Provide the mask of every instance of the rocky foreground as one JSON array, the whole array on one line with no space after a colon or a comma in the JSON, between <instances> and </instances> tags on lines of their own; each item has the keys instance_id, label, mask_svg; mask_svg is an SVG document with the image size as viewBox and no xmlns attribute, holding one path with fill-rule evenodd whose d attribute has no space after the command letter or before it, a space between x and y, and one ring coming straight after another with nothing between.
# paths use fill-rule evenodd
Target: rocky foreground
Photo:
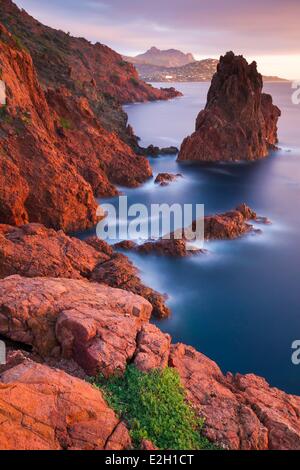
<instances>
[{"instance_id":1,"label":"rocky foreground","mask_svg":"<svg viewBox=\"0 0 300 470\"><path fill-rule=\"evenodd\" d=\"M102 394L86 381L88 377L100 374L107 378L115 374L123 374L128 364L133 364L144 372L157 368L172 367L178 371L187 396L200 417L205 418L204 435L217 446L227 449L300 449L300 398L270 387L265 380L252 374L242 375L223 374L217 364L189 346L182 344L172 344L172 338L150 323L152 313L163 316L169 313L162 296L142 284L135 269L124 255L117 253L103 241L93 238L83 242L37 224L29 224L21 227L0 225L0 337L6 341L8 347L7 364L0 367L0 449L126 449L132 446L130 435L125 423L110 409ZM230 220L257 220L256 214L244 204L225 217ZM219 221L211 233L221 234ZM230 238L233 232L227 227L224 233ZM149 448L148 444L142 443L142 448Z\"/></svg>"},{"instance_id":2,"label":"rocky foreground","mask_svg":"<svg viewBox=\"0 0 300 470\"><path fill-rule=\"evenodd\" d=\"M101 371L107 378L117 371L122 373L126 364L133 363L143 371L165 366L174 367L179 373L189 399L201 417L205 418L204 434L219 446L229 449L300 449L300 398L286 394L268 385L265 380L251 374L241 375L223 374L215 363L192 348L183 344L171 345L171 338L148 322L151 312L151 305L139 296L80 280L53 279L43 278L32 279L19 276L12 276L0 281L0 332L7 338L14 339L32 347L32 353L9 352L7 365L2 367L0 378L0 420L3 424L0 430L0 447L7 449L127 449L132 444L126 428L104 401L100 392L74 375L82 374L82 369L90 375ZM73 373L72 377L56 368Z\"/></svg>"},{"instance_id":3,"label":"rocky foreground","mask_svg":"<svg viewBox=\"0 0 300 470\"><path fill-rule=\"evenodd\" d=\"M213 77L207 98L206 108L200 112L197 118L195 132L183 140L178 158L182 161L201 161L212 162L223 161L256 160L267 156L272 148L273 150L278 142L277 133L277 121L281 114L279 108L272 103L272 96L262 93L263 85L262 77L257 71L257 66L255 62L249 65L243 56L235 56L233 52L228 52L225 56L220 58L216 73Z\"/></svg>"}]
</instances>

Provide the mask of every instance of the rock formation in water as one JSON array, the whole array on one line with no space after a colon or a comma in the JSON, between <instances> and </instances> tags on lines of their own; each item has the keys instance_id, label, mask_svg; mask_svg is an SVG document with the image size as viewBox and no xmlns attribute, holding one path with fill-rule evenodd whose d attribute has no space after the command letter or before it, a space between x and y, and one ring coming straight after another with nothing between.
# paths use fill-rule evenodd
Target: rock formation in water
<instances>
[{"instance_id":1,"label":"rock formation in water","mask_svg":"<svg viewBox=\"0 0 300 470\"><path fill-rule=\"evenodd\" d=\"M263 84L262 77L257 71L257 66L255 62L250 64L241 56L235 56L233 52L228 52L220 61L209 90L205 109L199 113L196 122L196 131L191 135L183 140L178 158L182 161L204 161L209 162L224 161L255 160L268 156L270 149L274 149L278 140L277 135L277 122L281 113L278 107L272 104L272 96L262 93Z\"/></svg>"},{"instance_id":2,"label":"rock formation in water","mask_svg":"<svg viewBox=\"0 0 300 470\"><path fill-rule=\"evenodd\" d=\"M166 186L170 183L177 180L178 178L182 177L182 175L178 173L179 174L164 173L160 173L156 176L155 181L155 183L160 185L161 186Z\"/></svg>"},{"instance_id":3,"label":"rock formation in water","mask_svg":"<svg viewBox=\"0 0 300 470\"><path fill-rule=\"evenodd\" d=\"M255 229L252 222L267 224L272 223L265 217L260 217L249 207L245 204L240 204L235 210L229 211L222 214L210 215L204 217L204 240L232 240L242 236L248 233L260 233L260 229ZM142 244L138 244L130 240L124 240L114 245L115 248L127 251L133 251L143 254L151 254L163 256L180 257L184 257L206 252L206 250L188 247L188 241L185 232L179 233L177 231L170 233L168 237L159 239L154 241L148 241ZM196 220L192 225L192 229L195 233L196 227Z\"/></svg>"},{"instance_id":4,"label":"rock formation in water","mask_svg":"<svg viewBox=\"0 0 300 470\"><path fill-rule=\"evenodd\" d=\"M136 154L130 146L132 135L127 128L127 117L120 106L126 102L166 99L179 95L174 89L158 90L141 81L132 65L125 63L119 55L107 47L100 44L93 45L87 41L44 26L19 9L9 0L2 0L0 19L0 42L1 76L6 88L6 105L0 108L0 222L18 225L29 222L39 222L51 227L68 231L83 230L97 223L95 197L117 195L116 184L134 187L143 182L153 174L146 158Z\"/></svg>"}]
</instances>

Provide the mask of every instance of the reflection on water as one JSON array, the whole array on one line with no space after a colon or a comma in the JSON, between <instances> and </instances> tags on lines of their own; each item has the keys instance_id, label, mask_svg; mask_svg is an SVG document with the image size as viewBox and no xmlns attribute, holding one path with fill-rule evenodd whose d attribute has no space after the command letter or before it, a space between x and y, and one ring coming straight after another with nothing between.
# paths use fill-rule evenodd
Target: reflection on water
<instances>
[{"instance_id":1,"label":"reflection on water","mask_svg":"<svg viewBox=\"0 0 300 470\"><path fill-rule=\"evenodd\" d=\"M145 257L135 254L129 255L141 270L144 280L151 286L169 294L169 304L173 312L172 318L160 323L160 327L173 335L174 341L181 341L192 345L216 361L223 370L243 373L252 372L264 376L273 385L293 393L300 393L300 368L291 364L291 345L293 340L300 339L300 215L299 211L300 193L300 106L292 105L290 83L273 83L265 86L284 113L280 122L280 151L256 163L198 166L177 163L175 157L150 158L154 175L161 172L183 173L183 178L166 187L157 187L152 180L138 189L122 189L129 199L128 203L139 202L149 205L153 203L204 203L206 214L229 210L244 201L260 214L271 219L273 224L269 226L262 226L263 234L249 236L233 241L207 243L208 254L179 260L151 256ZM205 105L208 83L175 84L184 93L184 97L171 101L127 106L126 111L129 115L129 121L142 140L141 145L155 144L160 146L179 145L183 137L192 132L198 111Z\"/></svg>"}]
</instances>

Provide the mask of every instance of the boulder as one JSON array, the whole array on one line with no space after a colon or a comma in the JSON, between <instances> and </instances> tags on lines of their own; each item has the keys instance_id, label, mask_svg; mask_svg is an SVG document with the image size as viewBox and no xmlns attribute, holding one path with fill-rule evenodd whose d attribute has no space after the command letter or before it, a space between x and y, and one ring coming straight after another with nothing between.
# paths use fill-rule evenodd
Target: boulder
<instances>
[{"instance_id":1,"label":"boulder","mask_svg":"<svg viewBox=\"0 0 300 470\"><path fill-rule=\"evenodd\" d=\"M147 286L142 282L138 274L138 270L128 258L123 253L114 253L110 260L98 265L94 270L91 277L93 281L104 283L110 286L115 287L132 292L143 297L150 302L153 308L152 314L159 318L165 318L169 316L171 312L166 303L167 296L162 294Z\"/></svg>"},{"instance_id":2,"label":"boulder","mask_svg":"<svg viewBox=\"0 0 300 470\"><path fill-rule=\"evenodd\" d=\"M170 350L171 338L169 334L165 334L154 325L150 324L144 324L137 337L137 348L135 354L134 363L139 370L146 372L152 369L164 369L168 364Z\"/></svg>"},{"instance_id":3,"label":"boulder","mask_svg":"<svg viewBox=\"0 0 300 470\"><path fill-rule=\"evenodd\" d=\"M127 363L133 356L136 348L136 337L143 324L149 320L152 309L151 304L141 297L122 290L82 280L46 278L26 278L16 275L0 280L0 334L15 341L29 345L43 358L52 357L73 360L89 375L95 375L100 372L107 376L124 371Z\"/></svg>"},{"instance_id":4,"label":"boulder","mask_svg":"<svg viewBox=\"0 0 300 470\"><path fill-rule=\"evenodd\" d=\"M128 431L123 423L108 406L99 390L84 381L70 376L61 371L30 361L26 361L0 374L0 446L2 450L125 450L131 446L131 441Z\"/></svg>"},{"instance_id":5,"label":"boulder","mask_svg":"<svg viewBox=\"0 0 300 470\"><path fill-rule=\"evenodd\" d=\"M180 174L161 173L160 173L159 173L155 179L155 183L160 185L161 186L166 186L170 183L177 180L180 176L181 177L183 176Z\"/></svg>"}]
</instances>

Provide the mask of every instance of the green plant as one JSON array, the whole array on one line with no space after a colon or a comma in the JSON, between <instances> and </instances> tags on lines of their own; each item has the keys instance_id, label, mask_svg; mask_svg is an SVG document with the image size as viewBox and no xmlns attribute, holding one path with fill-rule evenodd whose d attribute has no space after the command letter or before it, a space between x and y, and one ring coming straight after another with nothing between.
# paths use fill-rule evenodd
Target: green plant
<instances>
[{"instance_id":1,"label":"green plant","mask_svg":"<svg viewBox=\"0 0 300 470\"><path fill-rule=\"evenodd\" d=\"M5 120L6 119L8 115L7 106L5 103L4 105L0 106L0 118L1 120Z\"/></svg>"},{"instance_id":2,"label":"green plant","mask_svg":"<svg viewBox=\"0 0 300 470\"><path fill-rule=\"evenodd\" d=\"M185 393L178 374L173 368L167 368L163 370L153 370L148 373L141 372L135 366L129 365L123 377L114 376L107 380L101 375L93 383L103 391L107 401L117 414L127 421L135 447L138 447L142 439L150 439L159 449L180 450L213 449L212 444L200 434L204 421L196 416L195 412L186 400Z\"/></svg>"},{"instance_id":3,"label":"green plant","mask_svg":"<svg viewBox=\"0 0 300 470\"><path fill-rule=\"evenodd\" d=\"M131 77L130 80L133 85L137 87L139 86L139 82L135 77Z\"/></svg>"},{"instance_id":4,"label":"green plant","mask_svg":"<svg viewBox=\"0 0 300 470\"><path fill-rule=\"evenodd\" d=\"M121 59L118 63L119 66L122 67L126 67L128 63L126 61L122 60Z\"/></svg>"},{"instance_id":5,"label":"green plant","mask_svg":"<svg viewBox=\"0 0 300 470\"><path fill-rule=\"evenodd\" d=\"M115 73L112 73L110 76L112 82L116 84L120 84L120 78L119 74Z\"/></svg>"},{"instance_id":6,"label":"green plant","mask_svg":"<svg viewBox=\"0 0 300 470\"><path fill-rule=\"evenodd\" d=\"M71 130L73 128L72 124L67 118L61 117L60 120L60 124L63 129L67 130Z\"/></svg>"},{"instance_id":7,"label":"green plant","mask_svg":"<svg viewBox=\"0 0 300 470\"><path fill-rule=\"evenodd\" d=\"M26 49L23 44L21 40L18 36L14 35L12 35L14 41L18 49L21 50Z\"/></svg>"}]
</instances>

